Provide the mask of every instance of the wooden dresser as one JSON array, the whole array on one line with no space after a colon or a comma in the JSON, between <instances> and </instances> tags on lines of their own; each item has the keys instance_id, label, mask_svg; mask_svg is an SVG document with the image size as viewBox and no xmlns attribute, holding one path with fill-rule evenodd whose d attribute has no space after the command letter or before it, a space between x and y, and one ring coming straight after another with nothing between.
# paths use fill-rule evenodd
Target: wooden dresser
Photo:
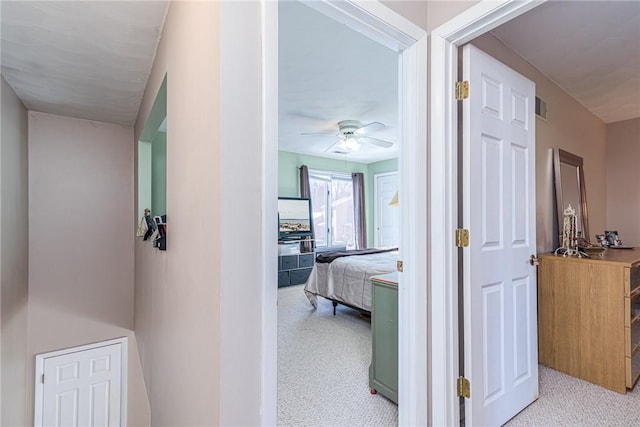
<instances>
[{"instance_id":1,"label":"wooden dresser","mask_svg":"<svg viewBox=\"0 0 640 427\"><path fill-rule=\"evenodd\" d=\"M396 403L398 403L398 283L397 272L371 277L372 287L372 309L371 313L372 335L372 360L369 371L369 385L372 394L379 393Z\"/></svg>"},{"instance_id":2,"label":"wooden dresser","mask_svg":"<svg viewBox=\"0 0 640 427\"><path fill-rule=\"evenodd\" d=\"M590 258L580 258L545 255L539 256L538 285L538 310L539 360L543 365L621 393L626 393L626 388L632 388L640 376L640 249L608 249L602 256L594 255Z\"/></svg>"}]
</instances>

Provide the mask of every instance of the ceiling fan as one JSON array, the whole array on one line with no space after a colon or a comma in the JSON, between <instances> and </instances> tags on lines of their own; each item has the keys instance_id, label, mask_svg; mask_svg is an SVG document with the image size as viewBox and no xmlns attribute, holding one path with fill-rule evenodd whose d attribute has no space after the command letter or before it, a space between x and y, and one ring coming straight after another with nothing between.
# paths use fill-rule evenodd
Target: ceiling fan
<instances>
[{"instance_id":1,"label":"ceiling fan","mask_svg":"<svg viewBox=\"0 0 640 427\"><path fill-rule=\"evenodd\" d=\"M379 122L373 122L363 125L360 121L354 120L346 120L338 122L338 133L303 133L302 135L324 136L339 137L339 140L328 147L324 152L334 152L344 154L351 152L359 151L363 143L370 144L384 148L389 148L393 146L393 142L369 136L367 134L384 129L386 126Z\"/></svg>"}]
</instances>

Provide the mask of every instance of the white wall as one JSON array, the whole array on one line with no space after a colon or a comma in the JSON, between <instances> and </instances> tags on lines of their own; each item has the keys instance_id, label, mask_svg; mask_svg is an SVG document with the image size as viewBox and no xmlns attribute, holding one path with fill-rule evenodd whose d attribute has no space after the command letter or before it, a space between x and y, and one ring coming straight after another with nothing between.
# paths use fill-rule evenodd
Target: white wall
<instances>
[{"instance_id":1,"label":"white wall","mask_svg":"<svg viewBox=\"0 0 640 427\"><path fill-rule=\"evenodd\" d=\"M149 411L133 334L134 261L133 194L133 128L30 111L29 116L29 313L28 366L32 367L35 354L66 348L123 336L129 336L129 425L148 425ZM33 370L28 368L29 402L33 400Z\"/></svg>"},{"instance_id":2,"label":"white wall","mask_svg":"<svg viewBox=\"0 0 640 427\"><path fill-rule=\"evenodd\" d=\"M264 313L275 312L275 302L263 312L262 303L263 291L262 274L265 267L261 261L269 262L275 280L276 272L276 221L273 222L273 238L266 243L262 238L263 217L262 206L266 184L273 192L268 201L274 203L272 212L276 213L277 183L277 171L268 184L262 181L266 151L262 144L262 95L255 97L262 89L262 64L260 40L261 12L258 2L224 2L221 7L221 127L222 219L221 236L222 240L221 287L221 425L258 425L260 421L262 381L261 350ZM265 244L273 248L273 258L263 253ZM269 153L275 156L277 150L274 145L274 150ZM277 286L274 281L265 285ZM243 26L236 25L243 20Z\"/></svg>"},{"instance_id":3,"label":"white wall","mask_svg":"<svg viewBox=\"0 0 640 427\"><path fill-rule=\"evenodd\" d=\"M28 271L28 196L27 111L8 84L1 78L1 99L0 172L0 284L0 328L0 370L1 374L0 401L0 425L8 427L25 425L27 412L26 393Z\"/></svg>"},{"instance_id":4,"label":"white wall","mask_svg":"<svg viewBox=\"0 0 640 427\"><path fill-rule=\"evenodd\" d=\"M135 245L135 328L152 411L151 426L199 426L220 424L220 331L221 233L222 223L220 214L221 160L220 155L219 2L171 2L135 127L135 141L140 136L158 90L166 73L167 77L167 251L161 252L139 238ZM131 211L126 227L132 234L137 220ZM232 325L237 333L243 332L245 324ZM246 407L253 408L252 401Z\"/></svg>"},{"instance_id":5,"label":"white wall","mask_svg":"<svg viewBox=\"0 0 640 427\"><path fill-rule=\"evenodd\" d=\"M607 230L617 230L624 245L640 246L640 118L606 124L606 141L607 206Z\"/></svg>"}]
</instances>

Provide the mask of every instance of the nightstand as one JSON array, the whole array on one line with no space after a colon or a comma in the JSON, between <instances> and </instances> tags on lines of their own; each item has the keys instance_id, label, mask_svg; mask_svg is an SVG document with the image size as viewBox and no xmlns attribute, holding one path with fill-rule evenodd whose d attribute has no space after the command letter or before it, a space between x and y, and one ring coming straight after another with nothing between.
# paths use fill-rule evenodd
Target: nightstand
<instances>
[{"instance_id":1,"label":"nightstand","mask_svg":"<svg viewBox=\"0 0 640 427\"><path fill-rule=\"evenodd\" d=\"M372 394L380 393L397 404L398 397L398 284L397 272L371 277L372 287L372 310L371 315L372 337L372 360L369 372L369 384Z\"/></svg>"}]
</instances>

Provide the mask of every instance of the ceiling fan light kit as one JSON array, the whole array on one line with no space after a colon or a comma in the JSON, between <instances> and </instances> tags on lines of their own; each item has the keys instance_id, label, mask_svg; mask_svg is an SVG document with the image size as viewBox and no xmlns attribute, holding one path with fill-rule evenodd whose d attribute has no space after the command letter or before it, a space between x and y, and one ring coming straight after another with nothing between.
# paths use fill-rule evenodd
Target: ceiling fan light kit
<instances>
[{"instance_id":1,"label":"ceiling fan light kit","mask_svg":"<svg viewBox=\"0 0 640 427\"><path fill-rule=\"evenodd\" d=\"M362 122L355 120L344 120L338 122L338 134L326 133L304 133L301 135L309 135L320 136L324 135L341 138L330 146L324 151L339 154L344 154L359 151L363 143L369 144L384 148L391 148L394 144L393 142L371 137L366 134L381 130L386 127L383 123L377 122L373 122L363 125Z\"/></svg>"},{"instance_id":2,"label":"ceiling fan light kit","mask_svg":"<svg viewBox=\"0 0 640 427\"><path fill-rule=\"evenodd\" d=\"M357 139L348 136L338 142L337 144L337 148L341 149L348 152L355 152L360 150L361 144Z\"/></svg>"}]
</instances>

